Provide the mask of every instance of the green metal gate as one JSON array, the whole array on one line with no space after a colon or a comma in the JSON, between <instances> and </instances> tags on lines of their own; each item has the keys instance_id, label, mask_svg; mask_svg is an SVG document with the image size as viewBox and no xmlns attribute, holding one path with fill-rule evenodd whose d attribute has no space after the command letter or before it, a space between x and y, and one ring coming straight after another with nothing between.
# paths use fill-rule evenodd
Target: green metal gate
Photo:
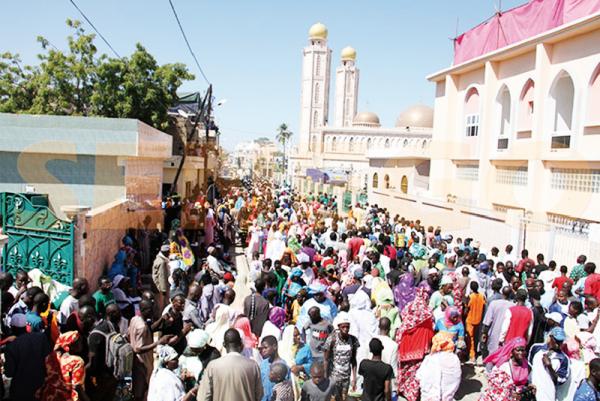
<instances>
[{"instance_id":1,"label":"green metal gate","mask_svg":"<svg viewBox=\"0 0 600 401\"><path fill-rule=\"evenodd\" d=\"M9 239L2 252L2 262L3 270L14 274L19 268L28 271L35 268L40 269L43 273L64 284L68 285L72 284L74 268L74 226L71 222L58 219L52 211L46 206L34 205L25 195L12 193L0 193L0 213L3 232Z\"/></svg>"}]
</instances>

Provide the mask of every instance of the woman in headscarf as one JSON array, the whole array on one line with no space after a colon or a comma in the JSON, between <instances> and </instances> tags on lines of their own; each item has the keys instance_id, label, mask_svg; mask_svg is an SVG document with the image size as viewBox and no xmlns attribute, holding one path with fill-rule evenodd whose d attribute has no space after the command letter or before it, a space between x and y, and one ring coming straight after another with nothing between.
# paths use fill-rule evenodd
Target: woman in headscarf
<instances>
[{"instance_id":1,"label":"woman in headscarf","mask_svg":"<svg viewBox=\"0 0 600 401\"><path fill-rule=\"evenodd\" d=\"M558 401L569 401L575 399L575 394L582 381L586 379L586 366L581 356L580 344L575 338L569 338L565 341L564 341L561 347L562 352L569 358L569 368L570 372L566 382L561 385L557 388L556 396Z\"/></svg>"},{"instance_id":2,"label":"woman in headscarf","mask_svg":"<svg viewBox=\"0 0 600 401\"><path fill-rule=\"evenodd\" d=\"M371 300L364 290L360 289L349 299L350 308L348 313L350 321L350 334L356 337L359 341L360 345L357 352L357 366L360 366L361 361L369 356L369 343L372 338L378 334L378 322L372 309L372 305Z\"/></svg>"},{"instance_id":3,"label":"woman in headscarf","mask_svg":"<svg viewBox=\"0 0 600 401\"><path fill-rule=\"evenodd\" d=\"M385 317L389 319L391 324L390 329L390 335L393 339L395 337L395 333L400 324L399 313L398 309L394 303L394 296L392 291L385 281L384 283L379 285L377 290L374 294L375 296L374 300L376 305L375 310L375 316L378 322L381 318Z\"/></svg>"},{"instance_id":4,"label":"woman in headscarf","mask_svg":"<svg viewBox=\"0 0 600 401\"><path fill-rule=\"evenodd\" d=\"M521 337L516 337L509 341L485 359L484 364L492 364L493 368L488 377L488 387L483 391L480 401L513 401L516 399L532 400L535 398L523 398L533 394L532 389L528 384L528 379L529 371L526 356L526 349L527 341Z\"/></svg>"},{"instance_id":5,"label":"woman in headscarf","mask_svg":"<svg viewBox=\"0 0 600 401\"><path fill-rule=\"evenodd\" d=\"M281 338L282 330L285 324L286 314L284 309L277 306L275 306L270 309L268 320L266 321L261 334L261 338L263 338L270 335L275 337L279 341Z\"/></svg>"},{"instance_id":6,"label":"woman in headscarf","mask_svg":"<svg viewBox=\"0 0 600 401\"><path fill-rule=\"evenodd\" d=\"M416 292L415 299L407 304L402 311L401 316L402 323L397 331L396 340L398 347L399 362L397 384L398 382L398 391L409 401L415 401L419 398L420 390L419 383L416 378L416 373L422 362L425 355L429 350L433 334L433 315L428 306L428 300L429 296L425 288L419 287Z\"/></svg>"},{"instance_id":7,"label":"woman in headscarf","mask_svg":"<svg viewBox=\"0 0 600 401\"><path fill-rule=\"evenodd\" d=\"M219 352L223 353L224 349L223 345L225 332L229 329L229 315L228 308L218 308L215 317L215 321L211 323L206 326L206 331L210 336L212 340L212 344Z\"/></svg>"},{"instance_id":8,"label":"woman in headscarf","mask_svg":"<svg viewBox=\"0 0 600 401\"><path fill-rule=\"evenodd\" d=\"M188 346L179 360L182 371L185 373L185 387L189 388L200 382L203 373L208 365L211 361L219 358L221 354L218 350L209 344L210 336L206 331L200 329L196 329L187 334L187 344Z\"/></svg>"},{"instance_id":9,"label":"woman in headscarf","mask_svg":"<svg viewBox=\"0 0 600 401\"><path fill-rule=\"evenodd\" d=\"M465 333L464 326L461 320L461 316L459 311L457 307L453 306L447 306L444 312L444 316L436 321L435 328L436 332L445 332L450 333L454 341L458 348L464 348L458 344L460 342L464 343L464 337Z\"/></svg>"},{"instance_id":10,"label":"woman in headscarf","mask_svg":"<svg viewBox=\"0 0 600 401\"><path fill-rule=\"evenodd\" d=\"M415 297L414 274L411 272L405 272L400 278L398 284L394 286L393 291L394 297L394 301L399 310L402 311L407 304L413 301Z\"/></svg>"},{"instance_id":11,"label":"woman in headscarf","mask_svg":"<svg viewBox=\"0 0 600 401\"><path fill-rule=\"evenodd\" d=\"M83 349L82 339L77 331L70 331L60 335L55 344L54 351L47 356L45 360L46 376L44 384L38 391L37 395L41 401L86 401L89 399L84 391L85 373L85 364L82 358L76 354L81 352Z\"/></svg>"},{"instance_id":12,"label":"woman in headscarf","mask_svg":"<svg viewBox=\"0 0 600 401\"><path fill-rule=\"evenodd\" d=\"M179 366L178 358L179 354L171 346L165 345L158 350L158 368L154 370L150 380L149 385L147 401L190 401L194 399L196 389L193 389L186 394L183 383L176 372Z\"/></svg>"},{"instance_id":13,"label":"woman in headscarf","mask_svg":"<svg viewBox=\"0 0 600 401\"><path fill-rule=\"evenodd\" d=\"M108 271L108 276L112 281L118 274L123 276L127 275L127 269L125 264L127 256L127 253L121 249L116 253L114 261Z\"/></svg>"},{"instance_id":14,"label":"woman in headscarf","mask_svg":"<svg viewBox=\"0 0 600 401\"><path fill-rule=\"evenodd\" d=\"M295 399L298 399L302 385L310 376L310 370L313 360L312 353L309 345L303 342L300 332L294 325L287 325L283 331L279 347L279 352L281 357L291 369L291 375L294 388Z\"/></svg>"},{"instance_id":15,"label":"woman in headscarf","mask_svg":"<svg viewBox=\"0 0 600 401\"><path fill-rule=\"evenodd\" d=\"M431 353L425 357L421 366L417 371L416 378L420 382L421 394L421 401L454 401L454 395L458 389L461 381L461 364L459 358L454 352L454 343L451 337L446 333L438 333L433 337L432 342Z\"/></svg>"},{"instance_id":16,"label":"woman in headscarf","mask_svg":"<svg viewBox=\"0 0 600 401\"><path fill-rule=\"evenodd\" d=\"M252 332L251 328L250 321L246 316L241 315L236 318L232 327L238 330L240 333L244 347L244 348L241 354L250 359L254 359L259 363L261 359L257 347L259 341L256 335Z\"/></svg>"}]
</instances>

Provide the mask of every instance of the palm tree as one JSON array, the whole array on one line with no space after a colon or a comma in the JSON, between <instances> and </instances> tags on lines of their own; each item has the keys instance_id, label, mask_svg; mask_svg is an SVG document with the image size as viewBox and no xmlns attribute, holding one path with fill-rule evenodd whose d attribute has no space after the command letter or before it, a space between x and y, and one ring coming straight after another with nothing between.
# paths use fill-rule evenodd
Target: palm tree
<instances>
[{"instance_id":1,"label":"palm tree","mask_svg":"<svg viewBox=\"0 0 600 401\"><path fill-rule=\"evenodd\" d=\"M293 132L289 131L288 127L286 123L282 123L277 130L278 132L276 136L277 141L282 144L283 148L283 157L284 175L287 170L287 154L286 145L293 134Z\"/></svg>"}]
</instances>

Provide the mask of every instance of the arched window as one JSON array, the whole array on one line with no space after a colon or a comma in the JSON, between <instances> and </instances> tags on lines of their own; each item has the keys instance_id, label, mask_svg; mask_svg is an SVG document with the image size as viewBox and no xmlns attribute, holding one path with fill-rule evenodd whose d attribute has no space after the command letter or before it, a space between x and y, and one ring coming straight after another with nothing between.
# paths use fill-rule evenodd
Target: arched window
<instances>
[{"instance_id":1,"label":"arched window","mask_svg":"<svg viewBox=\"0 0 600 401\"><path fill-rule=\"evenodd\" d=\"M401 180L401 191L402 193L407 194L408 192L408 180L406 175L404 175Z\"/></svg>"},{"instance_id":2,"label":"arched window","mask_svg":"<svg viewBox=\"0 0 600 401\"><path fill-rule=\"evenodd\" d=\"M385 189L389 189L390 187L390 178L388 174L387 173L384 177L384 185Z\"/></svg>"},{"instance_id":3,"label":"arched window","mask_svg":"<svg viewBox=\"0 0 600 401\"><path fill-rule=\"evenodd\" d=\"M476 88L469 89L465 98L465 104L464 108L465 112L465 134L469 137L478 136L479 126L479 121L480 97L478 92Z\"/></svg>"},{"instance_id":4,"label":"arched window","mask_svg":"<svg viewBox=\"0 0 600 401\"><path fill-rule=\"evenodd\" d=\"M314 103L317 104L319 103L320 95L320 87L319 83L316 83L314 89Z\"/></svg>"},{"instance_id":5,"label":"arched window","mask_svg":"<svg viewBox=\"0 0 600 401\"><path fill-rule=\"evenodd\" d=\"M531 136L533 118L534 108L534 89L535 87L533 79L529 79L525 84L521 92L519 101L518 122L518 137L522 138Z\"/></svg>"},{"instance_id":6,"label":"arched window","mask_svg":"<svg viewBox=\"0 0 600 401\"><path fill-rule=\"evenodd\" d=\"M348 144L348 150L349 152L353 152L354 150L354 138L350 138Z\"/></svg>"},{"instance_id":7,"label":"arched window","mask_svg":"<svg viewBox=\"0 0 600 401\"><path fill-rule=\"evenodd\" d=\"M556 149L565 148L569 148L573 123L574 89L574 85L570 75L563 70L555 80L550 92L550 97L551 105L550 110L552 113L552 135L551 148Z\"/></svg>"},{"instance_id":8,"label":"arched window","mask_svg":"<svg viewBox=\"0 0 600 401\"><path fill-rule=\"evenodd\" d=\"M372 184L372 188L378 188L378 174L376 173L373 174Z\"/></svg>"},{"instance_id":9,"label":"arched window","mask_svg":"<svg viewBox=\"0 0 600 401\"><path fill-rule=\"evenodd\" d=\"M586 118L585 122L587 127L596 127L600 126L600 63L594 71L591 78L590 83L588 95L587 105L586 112Z\"/></svg>"},{"instance_id":10,"label":"arched window","mask_svg":"<svg viewBox=\"0 0 600 401\"><path fill-rule=\"evenodd\" d=\"M312 141L312 151L317 152L318 150L317 137L318 136L314 135L312 137L311 143Z\"/></svg>"},{"instance_id":11,"label":"arched window","mask_svg":"<svg viewBox=\"0 0 600 401\"><path fill-rule=\"evenodd\" d=\"M511 97L507 86L503 85L498 94L496 100L496 106L498 113L499 120L497 149L507 149L511 130Z\"/></svg>"},{"instance_id":12,"label":"arched window","mask_svg":"<svg viewBox=\"0 0 600 401\"><path fill-rule=\"evenodd\" d=\"M384 145L386 149L389 148L390 148L390 142L389 138L385 140L385 145Z\"/></svg>"},{"instance_id":13,"label":"arched window","mask_svg":"<svg viewBox=\"0 0 600 401\"><path fill-rule=\"evenodd\" d=\"M336 152L337 144L337 138L335 137L333 137L331 143L331 150L332 152Z\"/></svg>"},{"instance_id":14,"label":"arched window","mask_svg":"<svg viewBox=\"0 0 600 401\"><path fill-rule=\"evenodd\" d=\"M313 118L313 128L317 128L318 126L318 112L316 111L314 111Z\"/></svg>"},{"instance_id":15,"label":"arched window","mask_svg":"<svg viewBox=\"0 0 600 401\"><path fill-rule=\"evenodd\" d=\"M368 138L367 143L367 150L371 149L372 143L372 139L370 138Z\"/></svg>"},{"instance_id":16,"label":"arched window","mask_svg":"<svg viewBox=\"0 0 600 401\"><path fill-rule=\"evenodd\" d=\"M404 139L403 143L403 147L407 147L409 143L409 140L408 139Z\"/></svg>"},{"instance_id":17,"label":"arched window","mask_svg":"<svg viewBox=\"0 0 600 401\"><path fill-rule=\"evenodd\" d=\"M321 59L320 55L317 55L316 60L315 70L315 74L316 76L320 76L321 74Z\"/></svg>"}]
</instances>

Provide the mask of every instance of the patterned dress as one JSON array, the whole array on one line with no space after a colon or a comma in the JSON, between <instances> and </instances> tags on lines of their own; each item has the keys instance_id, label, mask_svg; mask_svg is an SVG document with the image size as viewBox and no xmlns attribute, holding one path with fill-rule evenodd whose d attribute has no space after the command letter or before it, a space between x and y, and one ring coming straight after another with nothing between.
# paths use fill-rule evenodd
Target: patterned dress
<instances>
[{"instance_id":1,"label":"patterned dress","mask_svg":"<svg viewBox=\"0 0 600 401\"><path fill-rule=\"evenodd\" d=\"M433 316L428 306L428 297L427 289L423 287L419 287L416 292L415 298L405 306L401 313L402 323L396 334L396 341L398 344L398 353L399 357L398 366L398 375L397 379L398 391L409 401L415 401L419 399L420 391L419 383L416 377L417 372L426 354L430 349L433 336Z\"/></svg>"},{"instance_id":2,"label":"patterned dress","mask_svg":"<svg viewBox=\"0 0 600 401\"><path fill-rule=\"evenodd\" d=\"M503 370L495 369L488 375L488 387L482 393L479 401L511 401L515 399L516 387L511 377Z\"/></svg>"},{"instance_id":3,"label":"patterned dress","mask_svg":"<svg viewBox=\"0 0 600 401\"><path fill-rule=\"evenodd\" d=\"M40 401L79 401L79 396L76 387L79 386L83 387L85 376L85 365L83 359L78 356L72 355L67 352L55 351L48 355L45 362L47 375L44 386L41 388Z\"/></svg>"}]
</instances>

